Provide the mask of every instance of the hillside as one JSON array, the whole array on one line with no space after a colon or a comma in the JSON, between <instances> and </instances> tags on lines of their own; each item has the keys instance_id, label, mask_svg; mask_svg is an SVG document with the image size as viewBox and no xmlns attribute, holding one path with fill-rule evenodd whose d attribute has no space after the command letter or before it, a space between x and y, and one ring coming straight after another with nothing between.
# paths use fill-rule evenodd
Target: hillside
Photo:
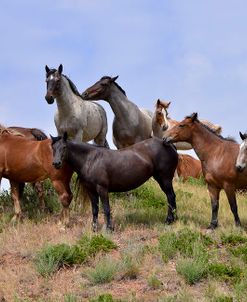
<instances>
[{"instance_id":1,"label":"hillside","mask_svg":"<svg viewBox=\"0 0 247 302\"><path fill-rule=\"evenodd\" d=\"M13 211L9 196L6 192L0 195L0 301L64 301L68 302L83 301L99 302L142 301L172 302L179 301L247 301L247 197L243 194L238 194L239 215L242 222L242 228L238 229L234 226L233 217L224 193L221 194L219 217L219 228L215 231L206 231L211 215L211 207L206 188L200 181L178 182L174 183L177 199L178 221L168 226L163 224L167 209L164 196L156 183L152 179L143 186L127 194L110 194L115 231L111 234L104 232L102 209L100 216L100 232L96 234L91 233L91 210L82 211L80 204L71 204L71 226L64 230L58 223L59 206L53 191L47 183L46 189L48 193L47 202L49 211L45 213L41 212L32 188L28 187L25 193L25 218L21 223L14 225L10 221Z\"/></svg>"}]
</instances>

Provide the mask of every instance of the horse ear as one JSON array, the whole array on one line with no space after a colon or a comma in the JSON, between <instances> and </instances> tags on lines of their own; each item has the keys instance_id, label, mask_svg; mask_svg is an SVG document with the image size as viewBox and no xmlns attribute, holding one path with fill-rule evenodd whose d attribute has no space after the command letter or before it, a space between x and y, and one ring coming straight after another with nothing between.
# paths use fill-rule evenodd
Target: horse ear
<instances>
[{"instance_id":1,"label":"horse ear","mask_svg":"<svg viewBox=\"0 0 247 302\"><path fill-rule=\"evenodd\" d=\"M110 81L113 82L115 82L119 76L114 76L116 77L112 77Z\"/></svg>"},{"instance_id":2,"label":"horse ear","mask_svg":"<svg viewBox=\"0 0 247 302\"><path fill-rule=\"evenodd\" d=\"M245 134L241 134L243 133L239 132L241 139L244 140L247 138L247 135Z\"/></svg>"},{"instance_id":3,"label":"horse ear","mask_svg":"<svg viewBox=\"0 0 247 302\"><path fill-rule=\"evenodd\" d=\"M46 65L45 67L46 73L49 73L50 72L50 68Z\"/></svg>"},{"instance_id":4,"label":"horse ear","mask_svg":"<svg viewBox=\"0 0 247 302\"><path fill-rule=\"evenodd\" d=\"M66 142L68 138L68 134L67 131L65 131L63 136L63 140Z\"/></svg>"},{"instance_id":5,"label":"horse ear","mask_svg":"<svg viewBox=\"0 0 247 302\"><path fill-rule=\"evenodd\" d=\"M56 137L53 137L50 133L50 137L52 141L52 143L54 143L56 139Z\"/></svg>"},{"instance_id":6,"label":"horse ear","mask_svg":"<svg viewBox=\"0 0 247 302\"><path fill-rule=\"evenodd\" d=\"M198 114L197 113L193 113L191 116L191 118L192 122L196 121L198 117Z\"/></svg>"},{"instance_id":7,"label":"horse ear","mask_svg":"<svg viewBox=\"0 0 247 302\"><path fill-rule=\"evenodd\" d=\"M160 99L158 99L156 103L158 105L162 104L161 103Z\"/></svg>"},{"instance_id":8,"label":"horse ear","mask_svg":"<svg viewBox=\"0 0 247 302\"><path fill-rule=\"evenodd\" d=\"M166 108L168 108L171 103L171 101L169 101L168 103L167 101Z\"/></svg>"},{"instance_id":9,"label":"horse ear","mask_svg":"<svg viewBox=\"0 0 247 302\"><path fill-rule=\"evenodd\" d=\"M61 63L58 68L59 75L60 74L62 74L63 69L63 65Z\"/></svg>"}]
</instances>

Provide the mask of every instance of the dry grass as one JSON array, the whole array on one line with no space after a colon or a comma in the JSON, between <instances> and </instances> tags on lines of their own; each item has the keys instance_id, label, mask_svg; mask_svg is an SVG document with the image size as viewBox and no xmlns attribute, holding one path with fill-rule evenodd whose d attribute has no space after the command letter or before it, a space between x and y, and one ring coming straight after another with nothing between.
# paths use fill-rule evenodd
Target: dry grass
<instances>
[{"instance_id":1,"label":"dry grass","mask_svg":"<svg viewBox=\"0 0 247 302\"><path fill-rule=\"evenodd\" d=\"M63 268L48 279L41 277L36 270L33 261L38 251L47 244L57 244L62 243L73 244L79 240L83 233L91 234L91 214L82 215L75 212L70 213L73 223L69 229L62 230L53 215L48 215L39 223L28 219L16 226L6 223L0 235L0 300L4 297L6 301L64 301L65 296L70 294L78 301L89 301L101 294L108 293L112 295L114 299L121 299L125 301L215 301L217 297L229 296L238 297L238 290L244 292L247 277L238 286L221 279L207 278L190 286L183 277L176 271L176 263L182 256L178 255L164 264L158 248L158 239L161 234L180 230L186 228L209 235L217 244L209 248L213 259L240 266L243 270L247 271L247 264L227 251L229 247L221 242L222 234L241 234L246 237L247 223L247 195L238 195L239 214L243 227L241 232L235 228L233 218L225 194L221 194L219 214L219 228L212 233L206 230L211 218L211 208L206 187L193 185L186 183L175 183L175 188L177 195L178 221L170 226L165 226L163 222L166 214L166 208L149 208L137 209L137 203L142 201L131 195L111 195L113 217L115 221L115 232L111 234L105 234L104 229L100 231L117 245L118 249L110 252L106 258L110 261L121 262L125 254L130 256L137 261L136 278L122 278L123 272L117 272L112 281L104 284L91 284L86 275L89 269L96 267L98 262L102 261L103 255L99 255L85 264L68 268ZM164 196L155 182L151 180L148 184L148 190L155 191L155 198L163 200ZM100 225L102 227L104 219L101 212ZM241 295L237 301L245 301ZM151 225L145 222L151 218Z\"/></svg>"}]
</instances>

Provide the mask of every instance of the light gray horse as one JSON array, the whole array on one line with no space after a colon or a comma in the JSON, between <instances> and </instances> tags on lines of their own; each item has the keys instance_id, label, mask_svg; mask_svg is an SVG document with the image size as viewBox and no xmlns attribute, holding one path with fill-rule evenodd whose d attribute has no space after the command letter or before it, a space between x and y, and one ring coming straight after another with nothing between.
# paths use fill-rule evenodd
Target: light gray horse
<instances>
[{"instance_id":1,"label":"light gray horse","mask_svg":"<svg viewBox=\"0 0 247 302\"><path fill-rule=\"evenodd\" d=\"M62 63L58 69L51 69L47 66L45 67L46 71L47 92L45 97L48 104L52 104L55 97L57 104L57 109L54 119L58 134L62 136L66 131L70 137L79 142L83 141L86 142L93 140L97 145L109 147L106 139L107 127L107 120L106 113L102 106L96 103L83 100L80 95L76 87L68 77L62 74L63 68Z\"/></svg>"},{"instance_id":2,"label":"light gray horse","mask_svg":"<svg viewBox=\"0 0 247 302\"><path fill-rule=\"evenodd\" d=\"M82 98L86 100L103 100L107 101L110 105L115 115L113 123L113 141L116 147L119 149L132 145L138 142L142 141L151 137L152 127L152 112L145 109L139 109L138 106L131 102L127 97L125 92L116 82L117 76L112 78L108 76L104 76L97 82L94 85L87 89L82 94Z\"/></svg>"}]
</instances>

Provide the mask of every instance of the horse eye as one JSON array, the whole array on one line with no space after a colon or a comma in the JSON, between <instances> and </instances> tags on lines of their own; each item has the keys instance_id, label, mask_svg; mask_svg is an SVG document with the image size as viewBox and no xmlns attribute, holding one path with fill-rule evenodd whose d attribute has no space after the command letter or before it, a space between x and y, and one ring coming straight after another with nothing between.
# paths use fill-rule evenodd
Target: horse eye
<instances>
[{"instance_id":1,"label":"horse eye","mask_svg":"<svg viewBox=\"0 0 247 302\"><path fill-rule=\"evenodd\" d=\"M107 85L106 83L101 83L100 85L104 87L108 86Z\"/></svg>"},{"instance_id":2,"label":"horse eye","mask_svg":"<svg viewBox=\"0 0 247 302\"><path fill-rule=\"evenodd\" d=\"M179 127L180 128L184 128L186 126L184 124L180 124Z\"/></svg>"}]
</instances>

